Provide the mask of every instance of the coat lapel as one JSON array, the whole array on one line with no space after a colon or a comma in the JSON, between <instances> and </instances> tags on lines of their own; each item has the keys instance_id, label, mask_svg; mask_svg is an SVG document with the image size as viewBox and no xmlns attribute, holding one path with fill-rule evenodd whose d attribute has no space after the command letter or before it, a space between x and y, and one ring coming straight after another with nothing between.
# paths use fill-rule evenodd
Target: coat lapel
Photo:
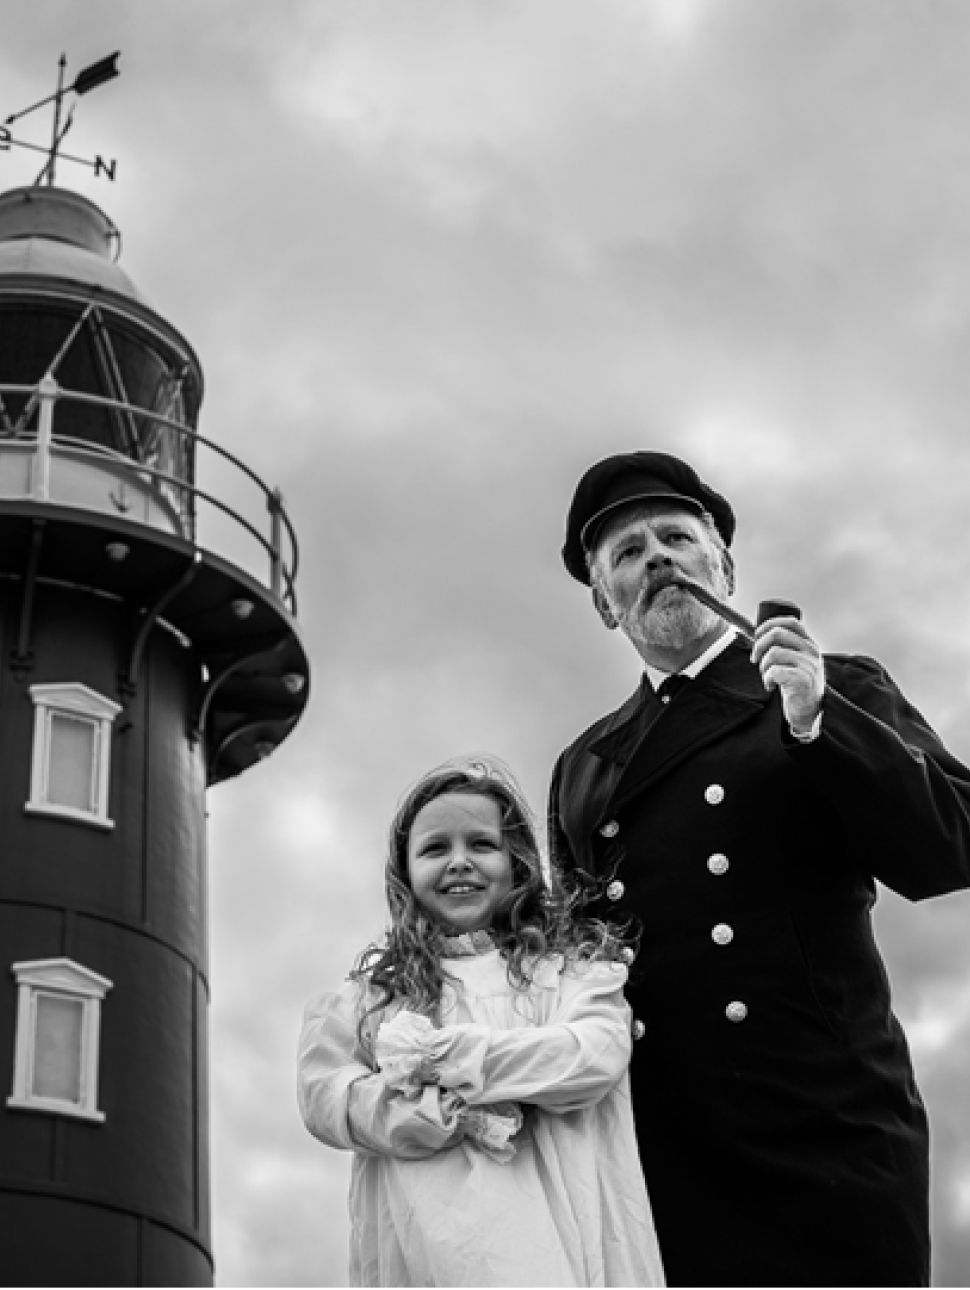
<instances>
[{"instance_id":1,"label":"coat lapel","mask_svg":"<svg viewBox=\"0 0 970 1290\"><path fill-rule=\"evenodd\" d=\"M618 750L627 755L611 758L626 763L613 789L605 814L613 816L634 796L638 795L702 746L713 741L761 712L772 696L765 690L758 670L750 663L748 647L736 642L704 669L678 697L674 706L665 709L653 695L653 705L643 704L640 717L621 724L591 747L591 751L604 755L599 746L608 741L607 750Z\"/></svg>"},{"instance_id":2,"label":"coat lapel","mask_svg":"<svg viewBox=\"0 0 970 1290\"><path fill-rule=\"evenodd\" d=\"M622 766L627 763L649 728L663 709L663 705L657 698L645 674L640 687L609 719L603 732L589 746L589 751L604 760Z\"/></svg>"}]
</instances>

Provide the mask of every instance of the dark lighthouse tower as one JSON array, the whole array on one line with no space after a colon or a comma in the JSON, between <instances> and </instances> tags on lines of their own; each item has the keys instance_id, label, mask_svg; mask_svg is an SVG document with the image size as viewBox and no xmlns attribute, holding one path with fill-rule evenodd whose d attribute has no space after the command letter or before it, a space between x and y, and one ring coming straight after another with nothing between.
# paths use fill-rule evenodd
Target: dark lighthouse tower
<instances>
[{"instance_id":1,"label":"dark lighthouse tower","mask_svg":"<svg viewBox=\"0 0 970 1290\"><path fill-rule=\"evenodd\" d=\"M245 772L290 733L307 700L308 666L295 621L295 540L280 499L245 465L196 430L203 380L197 358L183 337L144 301L115 261L118 233L99 208L69 190L34 185L0 194L0 1081L0 1278L6 1284L200 1285L210 1283L206 1062L207 967L204 799L207 786Z\"/></svg>"}]
</instances>

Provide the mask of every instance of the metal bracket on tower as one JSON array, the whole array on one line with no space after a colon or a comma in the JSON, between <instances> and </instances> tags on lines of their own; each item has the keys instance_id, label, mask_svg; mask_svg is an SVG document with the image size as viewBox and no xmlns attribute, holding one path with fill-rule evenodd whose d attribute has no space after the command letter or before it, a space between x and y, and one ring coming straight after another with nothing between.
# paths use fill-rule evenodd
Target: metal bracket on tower
<instances>
[{"instance_id":1,"label":"metal bracket on tower","mask_svg":"<svg viewBox=\"0 0 970 1290\"><path fill-rule=\"evenodd\" d=\"M149 634L163 611L179 593L189 586L196 576L202 562L201 554L197 551L193 555L191 563L175 582L162 593L151 608L143 611L144 619L133 644L126 674L119 679L119 691L127 698L132 698L137 689L138 677L142 658Z\"/></svg>"},{"instance_id":2,"label":"metal bracket on tower","mask_svg":"<svg viewBox=\"0 0 970 1290\"><path fill-rule=\"evenodd\" d=\"M32 638L34 599L37 578L46 526L46 519L33 519L30 544L24 576L21 608L16 648L11 652L10 666L14 673L22 675L31 671L33 664L33 654L30 647Z\"/></svg>"},{"instance_id":3,"label":"metal bracket on tower","mask_svg":"<svg viewBox=\"0 0 970 1290\"><path fill-rule=\"evenodd\" d=\"M266 645L267 638L265 634L258 638L261 642L260 646L235 659L218 673L211 677L205 689L199 711L194 724L193 734L197 739L204 735L210 707L217 691L229 677L243 666L264 655L282 647L286 643L287 637L274 634L270 646Z\"/></svg>"},{"instance_id":4,"label":"metal bracket on tower","mask_svg":"<svg viewBox=\"0 0 970 1290\"><path fill-rule=\"evenodd\" d=\"M262 727L265 723L261 720L243 722L229 730L225 734L212 750L208 763L208 773L211 781L221 758L227 748L241 736ZM259 759L271 753L276 744L271 741L267 745L266 750L258 753Z\"/></svg>"}]
</instances>

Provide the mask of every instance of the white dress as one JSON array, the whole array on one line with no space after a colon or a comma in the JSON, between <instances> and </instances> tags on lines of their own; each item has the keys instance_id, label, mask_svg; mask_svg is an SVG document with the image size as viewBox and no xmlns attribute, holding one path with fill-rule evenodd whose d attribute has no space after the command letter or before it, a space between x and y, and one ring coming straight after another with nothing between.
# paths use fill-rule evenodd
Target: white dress
<instances>
[{"instance_id":1,"label":"white dress","mask_svg":"<svg viewBox=\"0 0 970 1290\"><path fill-rule=\"evenodd\" d=\"M631 1047L629 1010L622 993L627 970L619 964L597 963L565 967L560 957L542 962L528 991L514 991L498 949L477 956L444 960L443 967L457 982L442 993L442 1027L433 1032L434 1063L438 1081L410 1097L391 1088L358 1041L357 1027L364 987L352 982L307 1006L300 1048L299 1099L307 1129L329 1146L355 1151L350 1195L351 1241L350 1284L388 1286L660 1286L665 1282L637 1149L627 1076ZM464 1135L462 1107L517 1102L527 1112L511 1160L503 1164ZM401 1009L396 1003L366 1022L369 1032Z\"/></svg>"}]
</instances>

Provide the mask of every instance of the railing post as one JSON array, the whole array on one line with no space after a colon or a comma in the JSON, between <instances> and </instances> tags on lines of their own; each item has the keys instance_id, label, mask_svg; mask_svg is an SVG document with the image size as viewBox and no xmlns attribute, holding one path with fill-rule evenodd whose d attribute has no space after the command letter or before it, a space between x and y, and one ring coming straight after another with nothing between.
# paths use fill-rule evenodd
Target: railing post
<instances>
[{"instance_id":1,"label":"railing post","mask_svg":"<svg viewBox=\"0 0 970 1290\"><path fill-rule=\"evenodd\" d=\"M277 488L267 494L267 502L270 515L270 585L273 592L279 598L282 594L282 523L283 499L281 491Z\"/></svg>"},{"instance_id":2,"label":"railing post","mask_svg":"<svg viewBox=\"0 0 970 1290\"><path fill-rule=\"evenodd\" d=\"M50 494L51 447L52 435L53 411L59 390L56 380L48 374L43 377L38 386L39 407L36 464L34 479L33 495L36 500L48 502Z\"/></svg>"}]
</instances>

